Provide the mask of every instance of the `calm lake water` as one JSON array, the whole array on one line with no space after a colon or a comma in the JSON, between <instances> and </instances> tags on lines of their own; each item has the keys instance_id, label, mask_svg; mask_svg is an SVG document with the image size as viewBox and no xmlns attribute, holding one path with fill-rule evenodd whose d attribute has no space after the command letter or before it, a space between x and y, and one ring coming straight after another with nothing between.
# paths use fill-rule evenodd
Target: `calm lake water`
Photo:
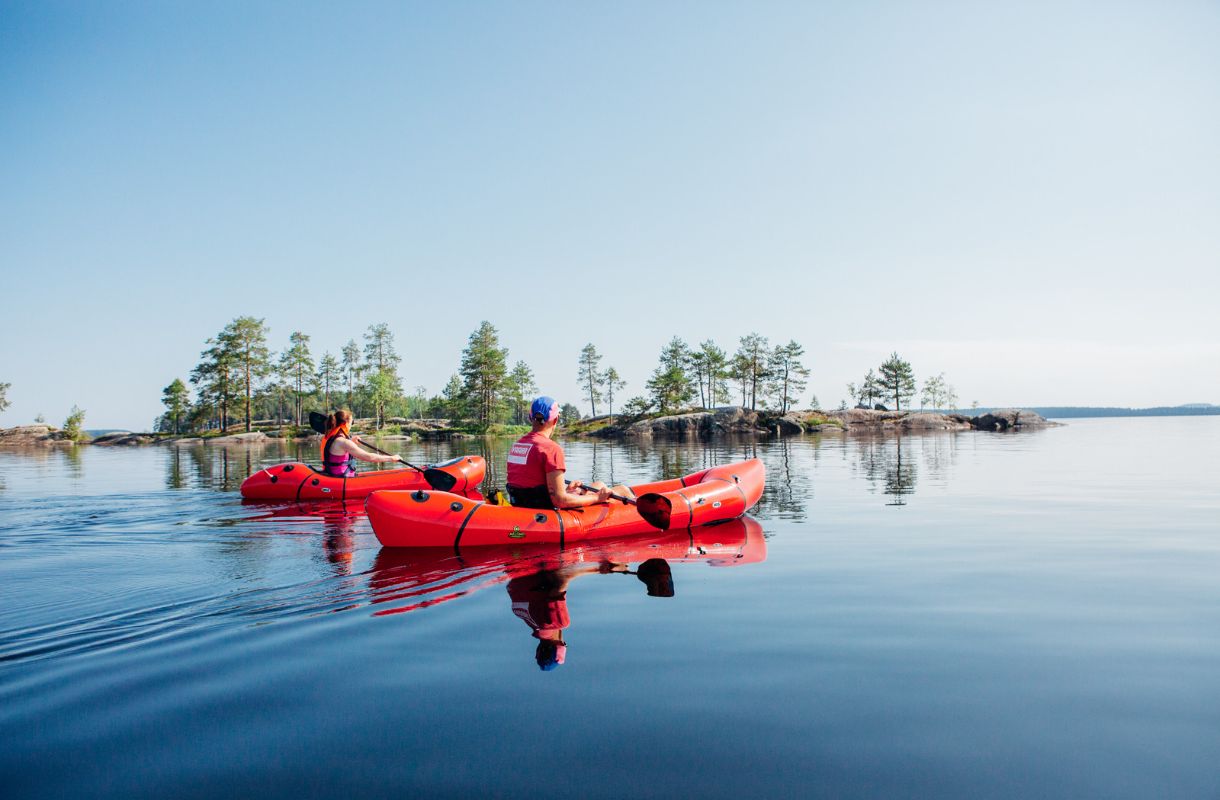
<instances>
[{"instance_id":1,"label":"calm lake water","mask_svg":"<svg viewBox=\"0 0 1220 800\"><path fill-rule=\"evenodd\" d=\"M760 442L623 445L566 442L570 474L631 483L757 455L767 463L769 484L753 522L643 550L667 558L673 596L653 596L640 576L595 571L616 552L578 552L567 562L383 551L359 511L242 504L236 487L250 471L285 455L278 446L0 451L0 783L5 798L262 796L529 797L1217 797L1220 784L1220 418L1073 420L1068 427L1015 434L960 433L892 438L806 437ZM522 617L521 581L570 579L559 619L567 651L562 666L540 670L538 640ZM403 454L418 464L473 450L500 468L506 444L404 445ZM735 539L750 540L749 558L732 555ZM642 556L619 551L635 572Z\"/></svg>"}]
</instances>

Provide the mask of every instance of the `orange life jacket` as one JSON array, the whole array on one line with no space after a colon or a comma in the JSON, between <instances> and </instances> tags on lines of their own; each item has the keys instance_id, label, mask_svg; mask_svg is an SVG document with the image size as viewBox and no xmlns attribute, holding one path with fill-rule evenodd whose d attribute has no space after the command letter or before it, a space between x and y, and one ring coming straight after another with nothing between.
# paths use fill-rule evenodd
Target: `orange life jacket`
<instances>
[{"instance_id":1,"label":"orange life jacket","mask_svg":"<svg viewBox=\"0 0 1220 800\"><path fill-rule=\"evenodd\" d=\"M328 471L326 467L333 466L345 466L349 463L350 458L345 456L341 462L335 462L332 458L329 451L330 447L337 438L350 438L350 423L345 423L328 430L324 436L321 448L321 458L324 471Z\"/></svg>"}]
</instances>

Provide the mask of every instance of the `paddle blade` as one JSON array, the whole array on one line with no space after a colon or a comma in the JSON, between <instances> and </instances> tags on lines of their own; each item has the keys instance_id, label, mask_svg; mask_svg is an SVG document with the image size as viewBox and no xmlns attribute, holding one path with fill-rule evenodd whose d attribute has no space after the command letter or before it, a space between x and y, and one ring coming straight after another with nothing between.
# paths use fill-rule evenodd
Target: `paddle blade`
<instances>
[{"instance_id":1,"label":"paddle blade","mask_svg":"<svg viewBox=\"0 0 1220 800\"><path fill-rule=\"evenodd\" d=\"M457 482L457 477L443 470L432 468L423 470L424 477L428 484L435 490L448 492L453 489Z\"/></svg>"},{"instance_id":2,"label":"paddle blade","mask_svg":"<svg viewBox=\"0 0 1220 800\"><path fill-rule=\"evenodd\" d=\"M310 427L317 432L324 435L327 431L326 423L328 416L312 410L309 414Z\"/></svg>"},{"instance_id":3,"label":"paddle blade","mask_svg":"<svg viewBox=\"0 0 1220 800\"><path fill-rule=\"evenodd\" d=\"M649 493L638 497L636 503L637 509L641 516L647 523L660 530L668 530L670 526L672 507L671 501L663 495L656 493Z\"/></svg>"},{"instance_id":4,"label":"paddle blade","mask_svg":"<svg viewBox=\"0 0 1220 800\"><path fill-rule=\"evenodd\" d=\"M636 574L638 579L645 584L648 596L659 597L671 597L675 595L671 569L667 561L660 558L652 558L641 563Z\"/></svg>"}]
</instances>

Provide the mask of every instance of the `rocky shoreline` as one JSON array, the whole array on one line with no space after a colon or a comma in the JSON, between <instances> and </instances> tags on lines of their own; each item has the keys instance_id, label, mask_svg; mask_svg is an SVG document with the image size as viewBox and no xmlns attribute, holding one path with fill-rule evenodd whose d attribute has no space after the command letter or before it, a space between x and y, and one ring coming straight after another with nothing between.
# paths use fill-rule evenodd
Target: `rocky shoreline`
<instances>
[{"instance_id":1,"label":"rocky shoreline","mask_svg":"<svg viewBox=\"0 0 1220 800\"><path fill-rule=\"evenodd\" d=\"M608 416L584 420L560 430L563 436L617 439L662 438L709 438L740 435L766 437L811 434L910 433L937 431L1016 431L1061 425L1030 411L1015 409L996 411L976 416L922 412L855 409L828 411L792 411L782 415L731 406L646 419L609 424ZM63 446L86 444L97 446L132 446L151 445L184 446L205 443L227 445L253 444L281 439L276 432L252 432L210 437L183 437L119 431L76 443L59 430L42 424L0 429L0 447ZM472 434L452 430L448 421L432 420L423 423L411 422L401 425L399 434L377 436L381 440L474 438ZM315 433L296 439L317 439Z\"/></svg>"},{"instance_id":2,"label":"rocky shoreline","mask_svg":"<svg viewBox=\"0 0 1220 800\"><path fill-rule=\"evenodd\" d=\"M569 435L609 438L661 438L712 437L724 435L780 436L810 433L868 433L948 431L1016 431L1057 426L1062 423L1051 422L1031 411L1016 409L1000 410L976 416L923 412L856 409L829 411L794 411L781 415L732 406L609 425L608 418L585 420L568 432Z\"/></svg>"}]
</instances>

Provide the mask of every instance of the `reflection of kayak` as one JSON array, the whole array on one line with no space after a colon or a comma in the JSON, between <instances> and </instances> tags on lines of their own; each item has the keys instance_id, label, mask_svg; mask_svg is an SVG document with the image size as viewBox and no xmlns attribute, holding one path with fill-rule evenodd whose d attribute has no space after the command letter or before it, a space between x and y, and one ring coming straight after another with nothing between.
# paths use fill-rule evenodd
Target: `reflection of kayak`
<instances>
[{"instance_id":1,"label":"reflection of kayak","mask_svg":"<svg viewBox=\"0 0 1220 800\"><path fill-rule=\"evenodd\" d=\"M340 501L364 498L376 491L421 489L465 493L475 488L484 479L486 461L481 456L469 455L431 466L421 472L412 468L370 471L344 478L326 475L303 463L286 463L263 469L249 476L240 486L243 498L259 500L331 500Z\"/></svg>"},{"instance_id":2,"label":"reflection of kayak","mask_svg":"<svg viewBox=\"0 0 1220 800\"><path fill-rule=\"evenodd\" d=\"M517 544L461 548L459 552L434 548L383 548L377 555L370 574L369 586L372 604L396 604L376 615L396 614L437 604L521 576L580 563L595 564L601 563L632 564L659 558L671 563L703 561L714 567L737 566L766 560L766 542L761 524L748 516L718 524L687 529L646 533L625 538L592 540L560 549L556 544Z\"/></svg>"},{"instance_id":3,"label":"reflection of kayak","mask_svg":"<svg viewBox=\"0 0 1220 800\"><path fill-rule=\"evenodd\" d=\"M554 543L562 546L590 539L616 537L703 525L739 517L760 499L766 474L761 460L753 459L700 471L689 476L631 487L638 499L638 507L612 500L608 503L561 511L507 507L475 501L446 492L428 490L379 492L366 499L366 507L373 529L382 545L390 547L464 547L524 543Z\"/></svg>"}]
</instances>

